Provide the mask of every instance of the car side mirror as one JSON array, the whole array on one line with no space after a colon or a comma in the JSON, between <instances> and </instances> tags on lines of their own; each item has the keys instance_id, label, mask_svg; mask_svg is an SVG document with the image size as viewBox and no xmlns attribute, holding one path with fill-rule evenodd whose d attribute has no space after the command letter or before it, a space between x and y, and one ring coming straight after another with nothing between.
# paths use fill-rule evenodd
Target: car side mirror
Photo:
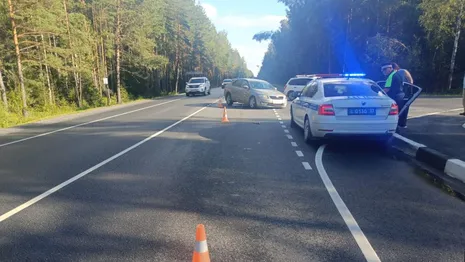
<instances>
[{"instance_id":1,"label":"car side mirror","mask_svg":"<svg viewBox=\"0 0 465 262\"><path fill-rule=\"evenodd\" d=\"M243 88L246 89L250 89L250 87L246 85L244 85Z\"/></svg>"}]
</instances>

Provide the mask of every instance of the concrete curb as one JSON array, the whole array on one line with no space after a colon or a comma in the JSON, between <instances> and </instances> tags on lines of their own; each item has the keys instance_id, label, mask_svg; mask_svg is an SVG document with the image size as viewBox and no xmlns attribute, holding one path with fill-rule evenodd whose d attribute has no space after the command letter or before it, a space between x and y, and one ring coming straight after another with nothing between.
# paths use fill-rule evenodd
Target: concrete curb
<instances>
[{"instance_id":1,"label":"concrete curb","mask_svg":"<svg viewBox=\"0 0 465 262\"><path fill-rule=\"evenodd\" d=\"M433 149L429 148L425 145L421 144L397 134L394 134L392 143L393 142L392 146L400 150L406 154L414 158L418 161L428 165L435 169L442 171L449 176L459 180L465 184L465 162L461 160L457 159L453 159L446 155Z\"/></svg>"}]
</instances>

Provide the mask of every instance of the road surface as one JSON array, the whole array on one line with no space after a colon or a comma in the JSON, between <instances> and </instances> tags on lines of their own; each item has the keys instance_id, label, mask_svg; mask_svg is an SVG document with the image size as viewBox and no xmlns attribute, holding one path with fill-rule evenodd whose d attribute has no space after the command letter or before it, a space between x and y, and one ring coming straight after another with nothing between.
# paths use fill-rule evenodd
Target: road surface
<instances>
[{"instance_id":1,"label":"road surface","mask_svg":"<svg viewBox=\"0 0 465 262\"><path fill-rule=\"evenodd\" d=\"M52 124L27 126L20 132L0 137L0 261L109 261L113 260L152 261L190 261L194 246L196 224L205 223L211 261L463 261L465 245L465 203L433 186L416 174L414 168L373 144L333 143L319 147L304 144L301 129L289 129L289 109L252 110L238 106L228 109L229 124L221 124L222 111L214 103L221 94L221 89L214 89L211 96L190 98L182 97L167 98Z\"/></svg>"}]
</instances>

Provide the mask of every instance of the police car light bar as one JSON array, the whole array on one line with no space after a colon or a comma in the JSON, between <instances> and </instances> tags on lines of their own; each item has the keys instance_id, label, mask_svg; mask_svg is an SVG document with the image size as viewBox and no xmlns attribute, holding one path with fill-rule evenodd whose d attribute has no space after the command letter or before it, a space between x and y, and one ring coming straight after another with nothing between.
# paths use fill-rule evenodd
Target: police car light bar
<instances>
[{"instance_id":1,"label":"police car light bar","mask_svg":"<svg viewBox=\"0 0 465 262\"><path fill-rule=\"evenodd\" d=\"M296 75L297 78L305 78L309 77L313 77L317 76L313 74L311 75Z\"/></svg>"},{"instance_id":2,"label":"police car light bar","mask_svg":"<svg viewBox=\"0 0 465 262\"><path fill-rule=\"evenodd\" d=\"M315 76L319 77L320 78L339 78L343 77L345 78L349 78L354 77L352 78L359 77L364 77L367 75L363 73L346 73L344 74L316 74Z\"/></svg>"}]
</instances>

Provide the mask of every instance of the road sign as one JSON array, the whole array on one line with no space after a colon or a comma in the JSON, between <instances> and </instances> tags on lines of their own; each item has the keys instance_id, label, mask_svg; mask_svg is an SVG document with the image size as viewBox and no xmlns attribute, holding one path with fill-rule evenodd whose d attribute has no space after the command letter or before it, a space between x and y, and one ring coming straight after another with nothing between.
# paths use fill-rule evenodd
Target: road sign
<instances>
[{"instance_id":1,"label":"road sign","mask_svg":"<svg viewBox=\"0 0 465 262\"><path fill-rule=\"evenodd\" d=\"M103 78L103 81L104 85L108 85L108 78L104 77L106 78Z\"/></svg>"}]
</instances>

